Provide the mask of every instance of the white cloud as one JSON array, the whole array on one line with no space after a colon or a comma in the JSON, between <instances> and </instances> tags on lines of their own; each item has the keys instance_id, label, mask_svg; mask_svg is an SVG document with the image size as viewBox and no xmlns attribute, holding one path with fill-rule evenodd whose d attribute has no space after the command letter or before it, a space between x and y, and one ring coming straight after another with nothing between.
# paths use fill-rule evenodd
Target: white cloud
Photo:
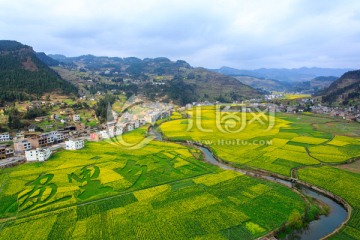
<instances>
[{"instance_id":1,"label":"white cloud","mask_svg":"<svg viewBox=\"0 0 360 240\"><path fill-rule=\"evenodd\" d=\"M256 0L252 1L238 0L195 0L191 1L175 0L136 0L130 1L102 0L52 1L38 0L32 1L20 0L14 1L0 0L0 39L13 39L32 46L35 50L50 53L60 53L71 56L90 53L97 55L150 57L165 56L174 60L183 59L194 65L214 68L226 65L242 68L319 66L326 67L358 67L360 28L360 2L355 0L346 1L336 0L331 1L321 0L317 1L303 0Z\"/></svg>"}]
</instances>

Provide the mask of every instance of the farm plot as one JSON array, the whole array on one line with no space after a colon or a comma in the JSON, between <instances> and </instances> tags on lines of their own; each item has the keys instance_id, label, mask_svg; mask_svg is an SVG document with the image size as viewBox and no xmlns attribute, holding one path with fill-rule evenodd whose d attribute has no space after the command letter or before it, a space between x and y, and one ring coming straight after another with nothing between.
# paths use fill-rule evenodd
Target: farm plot
<instances>
[{"instance_id":1,"label":"farm plot","mask_svg":"<svg viewBox=\"0 0 360 240\"><path fill-rule=\"evenodd\" d=\"M332 167L324 166L325 167L313 168L306 168L299 170L299 177L303 180L328 190L338 195L346 200L353 208L353 212L350 220L346 227L343 229L339 235L336 235L334 239L360 239L360 193L357 189L359 188L360 182L360 174L353 173L340 169Z\"/></svg>"},{"instance_id":2,"label":"farm plot","mask_svg":"<svg viewBox=\"0 0 360 240\"><path fill-rule=\"evenodd\" d=\"M342 162L346 160L360 155L359 139L342 136L333 136L327 132L318 131L313 128L312 123L323 123L330 120L309 115L289 115L281 114L270 122L271 118L262 117L260 122L250 113L232 112L217 114L215 107L201 107L187 112L192 118L172 121L164 123L160 126L162 132L169 138L173 140L189 140L202 143L210 146L215 154L219 157L239 166L245 165L253 167L267 170L289 176L292 168L302 166L316 165L321 162L332 163ZM227 129L231 121L232 127Z\"/></svg>"},{"instance_id":3,"label":"farm plot","mask_svg":"<svg viewBox=\"0 0 360 240\"><path fill-rule=\"evenodd\" d=\"M85 149L77 151L66 151L58 152L46 162L25 164L12 168L0 170L0 180L2 187L0 191L0 214L4 221L0 226L0 239L177 239L214 238L227 239L227 232L241 229L243 234L237 239L254 239L285 223L294 210L304 212L305 205L300 196L283 186L259 180L231 171L224 171L216 167L195 159L193 155L198 155L198 150L189 148L173 143L153 141L143 148L134 151L108 142L87 143ZM134 141L144 136L144 129L139 129L125 136L129 141Z\"/></svg>"},{"instance_id":4,"label":"farm plot","mask_svg":"<svg viewBox=\"0 0 360 240\"><path fill-rule=\"evenodd\" d=\"M0 233L0 239L59 239L191 239L206 238L227 239L229 232L234 235L234 239L254 239L263 235L285 222L293 211L304 211L305 205L300 196L285 187L272 183L252 178L235 172L218 170L217 172L178 181L181 182L192 182L192 184L185 184L180 188L174 189L168 184L145 188L109 198L104 198L88 204L73 206L62 210L52 211L50 215L41 215L29 217L6 223ZM36 234L36 229L41 228L41 235ZM242 234L234 234L240 230Z\"/></svg>"}]
</instances>

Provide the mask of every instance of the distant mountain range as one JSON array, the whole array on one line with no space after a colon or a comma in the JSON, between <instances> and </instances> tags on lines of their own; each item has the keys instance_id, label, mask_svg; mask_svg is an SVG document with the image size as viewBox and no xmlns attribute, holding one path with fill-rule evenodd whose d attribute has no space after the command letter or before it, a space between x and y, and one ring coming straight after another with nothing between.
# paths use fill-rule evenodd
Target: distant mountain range
<instances>
[{"instance_id":1,"label":"distant mountain range","mask_svg":"<svg viewBox=\"0 0 360 240\"><path fill-rule=\"evenodd\" d=\"M213 71L237 78L241 82L257 89L264 91L280 91L297 92L314 94L327 87L344 73L350 70L348 69L316 68L306 68L306 67L295 69L265 69L265 68L254 70L242 70L226 67L221 67L223 68L212 70Z\"/></svg>"},{"instance_id":2,"label":"distant mountain range","mask_svg":"<svg viewBox=\"0 0 360 240\"><path fill-rule=\"evenodd\" d=\"M139 59L135 57L122 58L116 57L99 57L91 55L85 55L77 57L68 57L59 54L48 56L60 63L66 64L66 66L53 68L62 76L75 84L79 87L81 92L108 91L123 91L128 94L135 93L140 93L152 99L172 100L179 104L183 104L195 101L222 101L228 102L236 100L241 100L259 97L262 95L258 91L240 82L232 77L210 71L204 68L193 68L187 62L180 60L172 61L164 57ZM81 78L77 76L76 69L82 72ZM92 80L91 83L82 80ZM67 69L73 69L68 72Z\"/></svg>"},{"instance_id":3,"label":"distant mountain range","mask_svg":"<svg viewBox=\"0 0 360 240\"><path fill-rule=\"evenodd\" d=\"M34 99L41 96L46 93L52 93L54 92L64 94L77 94L77 90L75 86L64 80L54 71L47 66L44 62L39 59L37 55L30 46L24 45L16 41L0 40L0 100L4 101L23 100Z\"/></svg>"},{"instance_id":4,"label":"distant mountain range","mask_svg":"<svg viewBox=\"0 0 360 240\"><path fill-rule=\"evenodd\" d=\"M319 68L315 67L311 68L304 67L300 68L288 69L283 68L279 69L273 68L264 68L252 70L243 70L227 67L222 67L219 69L211 69L213 71L227 75L232 76L250 76L263 79L273 79L281 81L290 82L300 82L309 81L317 77L322 76L332 76L339 77L346 72L353 70L354 69L342 68Z\"/></svg>"},{"instance_id":5,"label":"distant mountain range","mask_svg":"<svg viewBox=\"0 0 360 240\"><path fill-rule=\"evenodd\" d=\"M291 84L287 82L277 80L261 78L250 76L232 76L241 82L242 83L250 86L256 89L258 89L264 91L270 91L268 92L275 91L287 91L291 88Z\"/></svg>"},{"instance_id":6,"label":"distant mountain range","mask_svg":"<svg viewBox=\"0 0 360 240\"><path fill-rule=\"evenodd\" d=\"M360 106L360 69L355 71L350 71L341 76L338 80L334 81L329 87L319 94L323 96L322 100L327 103L334 104Z\"/></svg>"},{"instance_id":7,"label":"distant mountain range","mask_svg":"<svg viewBox=\"0 0 360 240\"><path fill-rule=\"evenodd\" d=\"M0 101L8 101L34 99L48 93L58 93L70 95L84 95L99 92L123 93L129 96L133 94L142 94L152 100L160 100L173 101L181 105L195 101L217 101L226 102L256 98L260 97L264 91L292 91L314 93L318 92L322 96L324 102L350 105L359 104L360 84L360 70L352 71L345 69L310 68L288 69L271 69L241 70L225 67L211 71L204 68L194 68L182 60L172 61L164 57L139 59L135 57L122 58L116 57L99 57L91 55L85 55L77 57L68 57L61 55L48 55L34 52L31 47L15 41L1 40L0 45Z\"/></svg>"}]
</instances>

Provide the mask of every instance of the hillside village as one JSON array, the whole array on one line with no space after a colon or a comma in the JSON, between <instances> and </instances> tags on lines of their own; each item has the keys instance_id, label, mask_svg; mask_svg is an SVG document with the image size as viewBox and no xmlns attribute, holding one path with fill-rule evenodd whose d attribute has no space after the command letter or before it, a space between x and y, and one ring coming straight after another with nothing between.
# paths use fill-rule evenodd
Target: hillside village
<instances>
[{"instance_id":1,"label":"hillside village","mask_svg":"<svg viewBox=\"0 0 360 240\"><path fill-rule=\"evenodd\" d=\"M173 104L157 103L148 103L139 101L139 105L134 107L135 112L130 109L120 114L110 108L106 110L108 114L106 123L93 126L87 126L83 123L80 115L70 110L65 110L60 113L67 116L65 120L55 113L50 116L35 117L35 122L40 123L44 121L50 122L44 130L49 126L50 131L39 132L37 124L32 124L24 129L12 134L8 133L0 133L0 163L0 167L7 167L26 162L39 161L45 161L50 158L53 152L60 149L71 150L77 150L81 149L85 146L84 141L98 141L115 137L124 134L147 124L154 124L157 120L167 118L172 114L173 108ZM52 131L54 125L60 121L65 121L66 126ZM32 103L31 106L35 106L35 104L45 104L43 103Z\"/></svg>"},{"instance_id":2,"label":"hillside village","mask_svg":"<svg viewBox=\"0 0 360 240\"><path fill-rule=\"evenodd\" d=\"M0 163L0 167L6 167L29 161L45 161L51 156L52 152L62 149L69 150L78 150L85 146L84 141L98 141L115 137L124 134L147 124L154 124L157 120L168 118L173 112L174 106L168 103L150 102L141 98L137 98L131 107L123 112L116 111L109 107L107 110L106 122L102 124L95 122L95 124L89 124L89 121L95 120L97 116L77 112L77 111L70 107L62 107L55 113L53 112L49 115L35 117L32 124L15 133L0 133ZM270 98L266 99L255 99L239 102L236 101L232 104L246 106L246 111L251 111L252 108L267 108L277 112L283 112L295 114L300 114L303 112L309 112L336 117L346 120L360 122L360 110L355 107L335 107L325 106L320 103L314 98L303 98L288 100L280 100L277 98ZM33 101L27 107L27 109L38 109L45 105L55 106L64 104L59 101L55 102L39 101ZM179 108L180 112L195 106L209 106L221 103L205 101L203 102L193 102ZM123 110L124 106L119 110Z\"/></svg>"}]
</instances>

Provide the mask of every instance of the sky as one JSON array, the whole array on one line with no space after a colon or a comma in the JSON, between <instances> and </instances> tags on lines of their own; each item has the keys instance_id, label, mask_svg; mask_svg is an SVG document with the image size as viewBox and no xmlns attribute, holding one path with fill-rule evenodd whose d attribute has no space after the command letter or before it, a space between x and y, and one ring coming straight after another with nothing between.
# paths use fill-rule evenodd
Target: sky
<instances>
[{"instance_id":1,"label":"sky","mask_svg":"<svg viewBox=\"0 0 360 240\"><path fill-rule=\"evenodd\" d=\"M360 68L360 1L356 0L193 0L65 0L58 1L47 0L0 0L0 40L15 40L33 47L35 51L70 56L89 54L98 56L137 57L142 58L167 57L173 60L183 59L194 66L200 66L210 68L218 68L226 66L242 69L271 68L321 67L338 68Z\"/></svg>"}]
</instances>

